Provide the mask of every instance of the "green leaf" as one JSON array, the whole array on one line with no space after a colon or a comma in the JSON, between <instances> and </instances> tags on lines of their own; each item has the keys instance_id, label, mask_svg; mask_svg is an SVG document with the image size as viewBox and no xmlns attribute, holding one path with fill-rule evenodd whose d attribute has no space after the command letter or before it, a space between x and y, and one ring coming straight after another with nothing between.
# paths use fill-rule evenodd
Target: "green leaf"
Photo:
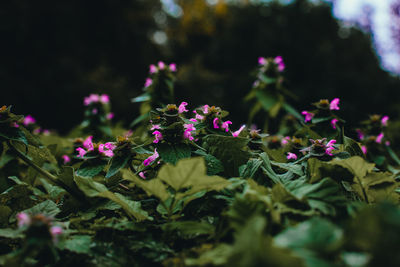
<instances>
[{"instance_id":1,"label":"green leaf","mask_svg":"<svg viewBox=\"0 0 400 267\"><path fill-rule=\"evenodd\" d=\"M252 178L260 167L262 165L263 161L259 159L249 159L249 161L244 165L240 166L239 171L239 173L240 177L247 178Z\"/></svg>"},{"instance_id":2,"label":"green leaf","mask_svg":"<svg viewBox=\"0 0 400 267\"><path fill-rule=\"evenodd\" d=\"M72 235L74 236L69 236L69 238L58 243L57 246L58 248L63 250L67 250L80 254L89 254L91 251L92 240L91 236L85 235Z\"/></svg>"},{"instance_id":3,"label":"green leaf","mask_svg":"<svg viewBox=\"0 0 400 267\"><path fill-rule=\"evenodd\" d=\"M262 105L264 109L264 110L268 111L274 106L277 104L278 100L276 97L271 94L264 91L261 91L259 90L255 92L256 96Z\"/></svg>"},{"instance_id":4,"label":"green leaf","mask_svg":"<svg viewBox=\"0 0 400 267\"><path fill-rule=\"evenodd\" d=\"M214 156L207 153L202 150L196 150L194 153L200 156L203 156L206 162L207 170L207 175L208 175L212 176L224 171L224 169L223 165L220 160L219 160L215 157Z\"/></svg>"},{"instance_id":5,"label":"green leaf","mask_svg":"<svg viewBox=\"0 0 400 267\"><path fill-rule=\"evenodd\" d=\"M21 129L9 126L7 123L1 123L0 126L0 137L1 137L7 140L18 141L19 141L25 144L26 145L28 145L28 142L26 137L24 133Z\"/></svg>"},{"instance_id":6,"label":"green leaf","mask_svg":"<svg viewBox=\"0 0 400 267\"><path fill-rule=\"evenodd\" d=\"M127 163L130 159L131 157L127 155L117 155L113 157L111 161L111 165L105 177L108 178L109 178L117 173L120 169L124 168Z\"/></svg>"},{"instance_id":7,"label":"green leaf","mask_svg":"<svg viewBox=\"0 0 400 267\"><path fill-rule=\"evenodd\" d=\"M53 201L49 200L46 200L36 205L31 208L22 211L32 215L43 214L50 217L55 217L58 213L62 212L61 211L58 207Z\"/></svg>"},{"instance_id":8,"label":"green leaf","mask_svg":"<svg viewBox=\"0 0 400 267\"><path fill-rule=\"evenodd\" d=\"M87 177L93 177L97 175L104 169L107 164L107 162L101 159L97 158L95 159L89 159L83 162L80 166L76 173L78 176Z\"/></svg>"},{"instance_id":9,"label":"green leaf","mask_svg":"<svg viewBox=\"0 0 400 267\"><path fill-rule=\"evenodd\" d=\"M132 99L131 101L134 103L149 101L151 98L149 93L145 93L141 95Z\"/></svg>"},{"instance_id":10,"label":"green leaf","mask_svg":"<svg viewBox=\"0 0 400 267\"><path fill-rule=\"evenodd\" d=\"M362 158L358 156L353 156L353 157L341 160L337 159L335 159L329 162L329 164L336 165L343 167L347 169L354 175L361 178L365 176L365 175L373 170L375 165L373 163L369 163L367 162Z\"/></svg>"},{"instance_id":11,"label":"green leaf","mask_svg":"<svg viewBox=\"0 0 400 267\"><path fill-rule=\"evenodd\" d=\"M250 153L245 150L250 139L240 137L224 136L212 134L213 135L208 135L203 138L204 142L203 146L210 154L214 156L221 161L224 167L224 174L228 177L234 177L239 175L239 167L247 162L250 157Z\"/></svg>"},{"instance_id":12,"label":"green leaf","mask_svg":"<svg viewBox=\"0 0 400 267\"><path fill-rule=\"evenodd\" d=\"M210 224L205 222L189 221L181 221L179 222L173 222L167 223L162 225L162 229L167 232L171 232L176 231L179 235L184 237L185 238L194 238L201 235L209 235L209 236L214 234L215 228L214 226Z\"/></svg>"},{"instance_id":13,"label":"green leaf","mask_svg":"<svg viewBox=\"0 0 400 267\"><path fill-rule=\"evenodd\" d=\"M352 156L359 156L363 158L365 157L363 152L362 151L360 146L357 142L352 139L348 137L344 136L343 145L344 143L344 150L350 154Z\"/></svg>"},{"instance_id":14,"label":"green leaf","mask_svg":"<svg viewBox=\"0 0 400 267\"><path fill-rule=\"evenodd\" d=\"M176 163L177 161L184 158L189 158L191 154L191 150L190 146L185 144L181 144L173 145L165 143L161 143L157 145L157 151L162 159L167 163L177 164Z\"/></svg>"},{"instance_id":15,"label":"green leaf","mask_svg":"<svg viewBox=\"0 0 400 267\"><path fill-rule=\"evenodd\" d=\"M285 102L283 104L283 108L290 114L294 116L296 118L300 120L303 120L304 119L302 115L294 108L289 104Z\"/></svg>"},{"instance_id":16,"label":"green leaf","mask_svg":"<svg viewBox=\"0 0 400 267\"><path fill-rule=\"evenodd\" d=\"M18 229L12 229L9 228L5 229L0 229L0 237L4 238L15 239L23 238L24 237L20 230Z\"/></svg>"}]
</instances>

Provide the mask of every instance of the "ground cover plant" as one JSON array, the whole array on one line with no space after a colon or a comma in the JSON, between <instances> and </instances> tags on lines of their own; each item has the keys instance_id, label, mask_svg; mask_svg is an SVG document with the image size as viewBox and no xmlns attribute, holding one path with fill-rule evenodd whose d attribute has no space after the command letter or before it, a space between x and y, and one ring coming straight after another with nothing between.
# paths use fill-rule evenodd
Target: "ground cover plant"
<instances>
[{"instance_id":1,"label":"ground cover plant","mask_svg":"<svg viewBox=\"0 0 400 267\"><path fill-rule=\"evenodd\" d=\"M388 116L375 114L361 118L359 125L346 125L345 114L341 114L340 97L318 100L298 112L290 103L296 93L285 87L284 59L279 56L272 58L260 57L254 75L255 80L244 100L252 106L247 124L229 121L229 112L212 105L212 99L200 107L191 107L190 101L175 103L174 88L176 65L159 62L151 66L141 95L131 100L141 105L141 114L133 114L129 130L115 120L108 95L92 94L84 99L84 121L66 136L42 128L32 115L14 115L10 106L3 106L0 111L0 264L6 266L307 266L398 266L400 262L398 251L400 238L399 179L400 161L392 144L396 135ZM261 116L266 122L259 128L251 123L256 116Z\"/></svg>"}]
</instances>

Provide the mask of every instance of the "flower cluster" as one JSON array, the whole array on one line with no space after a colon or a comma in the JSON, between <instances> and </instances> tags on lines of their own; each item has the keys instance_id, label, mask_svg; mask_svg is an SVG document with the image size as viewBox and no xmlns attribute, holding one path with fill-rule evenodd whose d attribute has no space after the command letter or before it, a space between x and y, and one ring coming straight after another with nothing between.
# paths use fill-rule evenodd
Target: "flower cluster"
<instances>
[{"instance_id":1,"label":"flower cluster","mask_svg":"<svg viewBox=\"0 0 400 267\"><path fill-rule=\"evenodd\" d=\"M386 146L390 146L390 142L388 141L383 142L385 136L384 132L384 128L388 126L389 116L383 116L375 114L370 116L369 120L362 122L365 127L362 129L356 129L357 134L358 138L362 143L361 148L364 154L367 154L368 146L371 146L373 144L380 144L384 143Z\"/></svg>"},{"instance_id":2,"label":"flower cluster","mask_svg":"<svg viewBox=\"0 0 400 267\"><path fill-rule=\"evenodd\" d=\"M175 63L172 63L168 65L163 62L164 61L160 61L156 64L158 65L152 64L149 67L149 74L152 75L153 75L162 71L176 72L177 71L177 67ZM150 87L153 83L153 79L147 77L144 86L145 88Z\"/></svg>"},{"instance_id":3,"label":"flower cluster","mask_svg":"<svg viewBox=\"0 0 400 267\"><path fill-rule=\"evenodd\" d=\"M272 67L276 68L279 72L283 72L285 68L285 65L281 56L278 56L274 58L269 58L259 57L258 60L259 65L267 69L271 67Z\"/></svg>"},{"instance_id":4,"label":"flower cluster","mask_svg":"<svg viewBox=\"0 0 400 267\"><path fill-rule=\"evenodd\" d=\"M105 156L110 158L114 156L114 152L113 151L116 147L115 143L109 142L108 142L104 144L99 144L93 143L92 138L93 140L93 136L88 136L83 142L83 148L81 147L75 148L78 153L77 157L82 158L84 158L85 155L90 152L98 152L98 154Z\"/></svg>"},{"instance_id":5,"label":"flower cluster","mask_svg":"<svg viewBox=\"0 0 400 267\"><path fill-rule=\"evenodd\" d=\"M21 212L16 215L17 219L18 227L20 228L24 228L28 229L45 227L48 231L50 237L52 238L53 242L57 242L58 241L58 237L63 233L63 229L59 226L55 226L53 223L52 218L46 217L45 215L41 214L34 215L30 215L24 212ZM39 237L45 238L48 236L41 236ZM41 231L37 231L40 235Z\"/></svg>"},{"instance_id":6,"label":"flower cluster","mask_svg":"<svg viewBox=\"0 0 400 267\"><path fill-rule=\"evenodd\" d=\"M90 94L90 95L84 98L84 104L86 107L87 105L90 110L89 114L94 115L101 114L105 111L101 110L104 109L104 106L108 106L110 102L110 97L106 94L98 95L100 94ZM105 112L107 113L105 116L107 120L109 120L113 119L114 115L114 113L110 112Z\"/></svg>"},{"instance_id":7,"label":"flower cluster","mask_svg":"<svg viewBox=\"0 0 400 267\"><path fill-rule=\"evenodd\" d=\"M307 111L305 110L300 113L304 116L304 123L311 122L315 116L319 113L320 113L321 117L331 117L330 122L331 127L335 130L337 129L337 124L340 120L332 115L331 111L340 110L339 103L340 103L340 99L338 98L334 98L334 99L330 101L326 99L322 99L318 102L317 103L313 103L313 105L317 107L317 110L313 111Z\"/></svg>"},{"instance_id":8,"label":"flower cluster","mask_svg":"<svg viewBox=\"0 0 400 267\"><path fill-rule=\"evenodd\" d=\"M333 139L327 142L326 140L328 139L324 138L322 139L318 139L316 140L310 139L310 141L312 145L308 147L301 150L300 151L304 153L308 153L312 155L313 156L322 156L326 155L333 156L333 155L332 151L336 149L334 145L337 141Z\"/></svg>"}]
</instances>

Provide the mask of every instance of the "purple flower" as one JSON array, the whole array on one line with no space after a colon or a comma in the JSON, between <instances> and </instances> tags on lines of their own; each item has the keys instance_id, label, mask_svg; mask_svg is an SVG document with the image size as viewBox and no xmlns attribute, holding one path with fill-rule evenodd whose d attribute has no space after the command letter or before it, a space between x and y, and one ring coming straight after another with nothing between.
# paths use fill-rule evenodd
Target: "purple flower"
<instances>
[{"instance_id":1,"label":"purple flower","mask_svg":"<svg viewBox=\"0 0 400 267\"><path fill-rule=\"evenodd\" d=\"M367 148L364 144L363 146L362 144L361 149L364 155L365 154L366 156L367 152Z\"/></svg>"},{"instance_id":2,"label":"purple flower","mask_svg":"<svg viewBox=\"0 0 400 267\"><path fill-rule=\"evenodd\" d=\"M138 175L143 179L146 179L145 173L147 172L143 171L141 173L140 171Z\"/></svg>"},{"instance_id":3,"label":"purple flower","mask_svg":"<svg viewBox=\"0 0 400 267\"><path fill-rule=\"evenodd\" d=\"M306 111L302 111L301 114L305 116L305 122L311 121L312 119L315 115L314 113Z\"/></svg>"},{"instance_id":4,"label":"purple flower","mask_svg":"<svg viewBox=\"0 0 400 267\"><path fill-rule=\"evenodd\" d=\"M151 78L147 78L145 82L145 85L144 85L146 88L152 85L153 82Z\"/></svg>"},{"instance_id":5,"label":"purple flower","mask_svg":"<svg viewBox=\"0 0 400 267\"><path fill-rule=\"evenodd\" d=\"M19 124L15 122L14 121L11 125L11 127L18 128L19 128Z\"/></svg>"},{"instance_id":6,"label":"purple flower","mask_svg":"<svg viewBox=\"0 0 400 267\"><path fill-rule=\"evenodd\" d=\"M66 164L70 162L71 160L69 156L67 155L62 155L62 158L64 163L62 164Z\"/></svg>"},{"instance_id":7,"label":"purple flower","mask_svg":"<svg viewBox=\"0 0 400 267\"><path fill-rule=\"evenodd\" d=\"M326 145L326 149L325 153L331 156L333 156L333 154L331 152L336 149L334 146L334 145L336 142L337 141L333 139L329 141Z\"/></svg>"},{"instance_id":8,"label":"purple flower","mask_svg":"<svg viewBox=\"0 0 400 267\"><path fill-rule=\"evenodd\" d=\"M155 131L152 133L155 137L155 141L154 139L153 143L159 143L159 140L160 142L163 138L162 133L159 131Z\"/></svg>"},{"instance_id":9,"label":"purple flower","mask_svg":"<svg viewBox=\"0 0 400 267\"><path fill-rule=\"evenodd\" d=\"M202 108L204 114L208 114L209 110L209 105L204 105Z\"/></svg>"},{"instance_id":10,"label":"purple flower","mask_svg":"<svg viewBox=\"0 0 400 267\"><path fill-rule=\"evenodd\" d=\"M152 74L156 73L158 71L157 67L153 64L152 63L149 67L149 73Z\"/></svg>"},{"instance_id":11,"label":"purple flower","mask_svg":"<svg viewBox=\"0 0 400 267\"><path fill-rule=\"evenodd\" d=\"M35 118L34 118L30 115L28 115L24 118L23 123L26 127L27 126L31 124L37 123L36 122Z\"/></svg>"},{"instance_id":12,"label":"purple flower","mask_svg":"<svg viewBox=\"0 0 400 267\"><path fill-rule=\"evenodd\" d=\"M281 145L283 146L288 144L291 138L288 136L284 137L281 141Z\"/></svg>"},{"instance_id":13,"label":"purple flower","mask_svg":"<svg viewBox=\"0 0 400 267\"><path fill-rule=\"evenodd\" d=\"M154 126L153 124L150 130L152 130L161 129L160 125L156 124Z\"/></svg>"},{"instance_id":14,"label":"purple flower","mask_svg":"<svg viewBox=\"0 0 400 267\"><path fill-rule=\"evenodd\" d=\"M87 151L80 147L79 147L75 150L78 151L79 155L77 157L83 158L84 156L87 152Z\"/></svg>"},{"instance_id":15,"label":"purple flower","mask_svg":"<svg viewBox=\"0 0 400 267\"><path fill-rule=\"evenodd\" d=\"M286 158L289 160L292 159L297 160L297 155L293 153L289 152L288 153L288 154Z\"/></svg>"},{"instance_id":16,"label":"purple flower","mask_svg":"<svg viewBox=\"0 0 400 267\"><path fill-rule=\"evenodd\" d=\"M83 143L83 147L87 149L87 151L92 151L94 150L93 141L92 143L93 136L88 136Z\"/></svg>"},{"instance_id":17,"label":"purple flower","mask_svg":"<svg viewBox=\"0 0 400 267\"><path fill-rule=\"evenodd\" d=\"M112 120L114 117L114 113L110 112L112 113L108 113L106 116L107 120Z\"/></svg>"},{"instance_id":18,"label":"purple flower","mask_svg":"<svg viewBox=\"0 0 400 267\"><path fill-rule=\"evenodd\" d=\"M100 102L104 104L106 104L110 102L109 96L106 94L102 94L100 97Z\"/></svg>"},{"instance_id":19,"label":"purple flower","mask_svg":"<svg viewBox=\"0 0 400 267\"><path fill-rule=\"evenodd\" d=\"M261 65L265 65L267 61L266 60L264 57L259 57L258 60L258 64Z\"/></svg>"},{"instance_id":20,"label":"purple flower","mask_svg":"<svg viewBox=\"0 0 400 267\"><path fill-rule=\"evenodd\" d=\"M383 118L382 116L381 122L382 126L387 126L387 123L389 119L389 116L384 116Z\"/></svg>"},{"instance_id":21,"label":"purple flower","mask_svg":"<svg viewBox=\"0 0 400 267\"><path fill-rule=\"evenodd\" d=\"M153 162L159 157L159 155L156 149L155 148L153 155L150 156L143 161L143 165L146 166L150 165Z\"/></svg>"},{"instance_id":22,"label":"purple flower","mask_svg":"<svg viewBox=\"0 0 400 267\"><path fill-rule=\"evenodd\" d=\"M184 112L188 112L188 109L187 111L186 107L188 104L187 102L183 102L179 105L178 110L178 111L180 114Z\"/></svg>"},{"instance_id":23,"label":"purple flower","mask_svg":"<svg viewBox=\"0 0 400 267\"><path fill-rule=\"evenodd\" d=\"M98 109L96 108L95 107L92 111L92 114L97 114L98 113Z\"/></svg>"},{"instance_id":24,"label":"purple flower","mask_svg":"<svg viewBox=\"0 0 400 267\"><path fill-rule=\"evenodd\" d=\"M170 71L175 72L177 71L177 68L175 63L171 63L169 66Z\"/></svg>"},{"instance_id":25,"label":"purple flower","mask_svg":"<svg viewBox=\"0 0 400 267\"><path fill-rule=\"evenodd\" d=\"M108 157L112 157L114 156L113 149L110 149L110 147L107 147L106 144L100 144L98 148L98 151L104 155ZM115 149L115 146L114 147Z\"/></svg>"},{"instance_id":26,"label":"purple flower","mask_svg":"<svg viewBox=\"0 0 400 267\"><path fill-rule=\"evenodd\" d=\"M232 122L228 120L228 121L223 122L221 127L223 130L224 128L227 133L229 130L229 125L233 123Z\"/></svg>"},{"instance_id":27,"label":"purple flower","mask_svg":"<svg viewBox=\"0 0 400 267\"><path fill-rule=\"evenodd\" d=\"M31 221L30 217L27 213L23 212L21 212L17 214L18 226L18 227L22 228L21 227L29 225Z\"/></svg>"},{"instance_id":28,"label":"purple flower","mask_svg":"<svg viewBox=\"0 0 400 267\"><path fill-rule=\"evenodd\" d=\"M52 226L50 229L50 233L52 237L54 243L57 243L58 241L58 236L62 234L63 233L63 229L59 226Z\"/></svg>"},{"instance_id":29,"label":"purple flower","mask_svg":"<svg viewBox=\"0 0 400 267\"><path fill-rule=\"evenodd\" d=\"M330 110L338 110L340 109L338 105L339 105L340 99L338 98L334 98L330 103Z\"/></svg>"},{"instance_id":30,"label":"purple flower","mask_svg":"<svg viewBox=\"0 0 400 267\"><path fill-rule=\"evenodd\" d=\"M283 58L280 56L278 56L274 58L274 62L278 65L278 71L280 72L284 71L285 67L285 65L283 61Z\"/></svg>"},{"instance_id":31,"label":"purple flower","mask_svg":"<svg viewBox=\"0 0 400 267\"><path fill-rule=\"evenodd\" d=\"M159 61L158 63L158 67L161 71L162 70L165 68L165 63L163 61Z\"/></svg>"},{"instance_id":32,"label":"purple flower","mask_svg":"<svg viewBox=\"0 0 400 267\"><path fill-rule=\"evenodd\" d=\"M356 129L356 131L358 135L359 140L363 140L364 138L364 134L360 129Z\"/></svg>"},{"instance_id":33,"label":"purple flower","mask_svg":"<svg viewBox=\"0 0 400 267\"><path fill-rule=\"evenodd\" d=\"M380 143L379 144L381 143L384 136L383 132L382 134L381 132L376 138L376 143Z\"/></svg>"},{"instance_id":34,"label":"purple flower","mask_svg":"<svg viewBox=\"0 0 400 267\"><path fill-rule=\"evenodd\" d=\"M242 125L238 130L232 133L233 138L234 137L238 137L241 132L246 126L244 125Z\"/></svg>"},{"instance_id":35,"label":"purple flower","mask_svg":"<svg viewBox=\"0 0 400 267\"><path fill-rule=\"evenodd\" d=\"M193 124L184 124L185 131L184 132L183 136L185 139L189 139L191 141L195 139L192 137L192 133L191 132L196 130Z\"/></svg>"},{"instance_id":36,"label":"purple flower","mask_svg":"<svg viewBox=\"0 0 400 267\"><path fill-rule=\"evenodd\" d=\"M218 121L219 119L218 118L214 118L213 121L213 125L214 129L218 129L219 128Z\"/></svg>"},{"instance_id":37,"label":"purple flower","mask_svg":"<svg viewBox=\"0 0 400 267\"><path fill-rule=\"evenodd\" d=\"M338 121L339 120L335 118L331 120L331 125L333 129L336 129L336 124Z\"/></svg>"}]
</instances>

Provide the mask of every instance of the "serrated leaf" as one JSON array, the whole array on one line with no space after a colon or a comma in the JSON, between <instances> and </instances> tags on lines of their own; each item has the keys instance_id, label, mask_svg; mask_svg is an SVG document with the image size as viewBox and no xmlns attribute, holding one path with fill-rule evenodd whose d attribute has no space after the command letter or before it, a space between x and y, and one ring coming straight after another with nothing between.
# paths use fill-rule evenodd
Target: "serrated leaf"
<instances>
[{"instance_id":1,"label":"serrated leaf","mask_svg":"<svg viewBox=\"0 0 400 267\"><path fill-rule=\"evenodd\" d=\"M97 175L104 169L107 164L107 162L101 159L94 159L90 160L91 159L84 161L80 166L76 173L78 176L87 177L93 177Z\"/></svg>"},{"instance_id":2,"label":"serrated leaf","mask_svg":"<svg viewBox=\"0 0 400 267\"><path fill-rule=\"evenodd\" d=\"M191 147L185 144L181 144L173 145L165 143L161 143L157 145L157 152L158 152L160 156L165 162L174 164L181 159L185 158L189 158L191 154Z\"/></svg>"},{"instance_id":3,"label":"serrated leaf","mask_svg":"<svg viewBox=\"0 0 400 267\"><path fill-rule=\"evenodd\" d=\"M43 214L47 216L54 217L59 213L62 211L58 208L58 206L53 201L49 200L46 200L36 205L31 208L24 210L23 212L27 213L32 215Z\"/></svg>"},{"instance_id":4,"label":"serrated leaf","mask_svg":"<svg viewBox=\"0 0 400 267\"><path fill-rule=\"evenodd\" d=\"M337 159L335 159L329 162L329 164L336 165L343 167L347 169L354 175L361 178L363 177L374 169L375 164L366 162L364 159L358 156L353 156L353 157L341 160Z\"/></svg>"},{"instance_id":5,"label":"serrated leaf","mask_svg":"<svg viewBox=\"0 0 400 267\"><path fill-rule=\"evenodd\" d=\"M105 177L108 178L109 178L117 173L120 169L124 168L127 163L130 159L130 156L124 155L117 155L113 157L111 161L111 164Z\"/></svg>"},{"instance_id":6,"label":"serrated leaf","mask_svg":"<svg viewBox=\"0 0 400 267\"><path fill-rule=\"evenodd\" d=\"M90 248L92 243L92 239L91 236L85 235L72 235L74 236L69 236L69 238L58 243L57 246L60 249L64 249L80 254L89 254L91 250Z\"/></svg>"}]
</instances>

